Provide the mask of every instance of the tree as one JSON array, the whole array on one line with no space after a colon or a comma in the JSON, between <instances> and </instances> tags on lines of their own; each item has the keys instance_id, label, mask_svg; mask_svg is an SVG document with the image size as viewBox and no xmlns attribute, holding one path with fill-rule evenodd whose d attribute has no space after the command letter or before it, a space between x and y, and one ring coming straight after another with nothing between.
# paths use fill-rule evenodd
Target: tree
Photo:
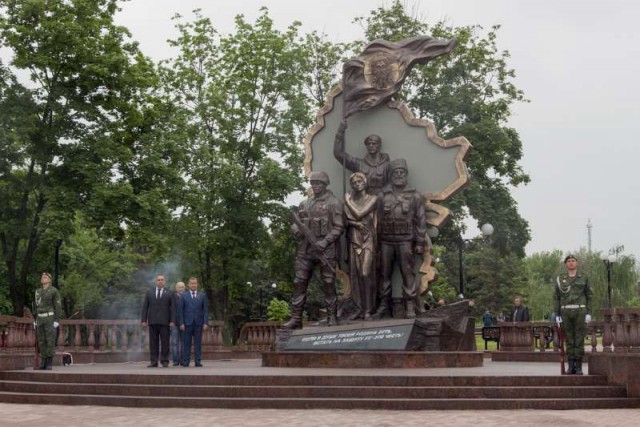
<instances>
[{"instance_id":1,"label":"tree","mask_svg":"<svg viewBox=\"0 0 640 427\"><path fill-rule=\"evenodd\" d=\"M524 266L527 278L527 282L523 294L528 295L525 304L528 306L531 317L538 320L548 318L554 310L554 291L557 276L564 271L562 264L563 255L560 250L553 250L555 251L535 253L529 256L524 259Z\"/></svg>"},{"instance_id":2,"label":"tree","mask_svg":"<svg viewBox=\"0 0 640 427\"><path fill-rule=\"evenodd\" d=\"M61 262L64 267L62 297L68 302L70 313L82 312L83 316L87 318L138 318L139 304L139 296L132 292L131 278L140 257L124 244L100 238L95 229L87 227L81 215L77 215L74 224L74 232L61 249Z\"/></svg>"},{"instance_id":3,"label":"tree","mask_svg":"<svg viewBox=\"0 0 640 427\"><path fill-rule=\"evenodd\" d=\"M298 142L311 121L308 99L304 92L308 71L307 55L304 42L298 38L298 23L294 23L284 32L276 31L265 8L252 25L241 16L235 18L235 33L228 35L219 35L208 20L195 11L195 21L185 23L176 16L179 37L169 43L181 50L178 56L164 63L162 74L165 91L184 112L182 127L186 130L190 145L188 170L185 178L188 182L178 220L178 226L186 257L192 260L211 299L219 303L213 306L216 317L224 319L234 314L233 299L242 293L246 283L251 280L252 262L260 256L261 243L269 238L266 225L268 221L281 221L286 217L285 198L292 192L301 189L301 151Z\"/></svg>"},{"instance_id":4,"label":"tree","mask_svg":"<svg viewBox=\"0 0 640 427\"><path fill-rule=\"evenodd\" d=\"M428 34L440 38L457 38L457 44L453 52L424 66L415 67L398 96L406 101L416 116L431 120L444 138L465 136L473 145L467 164L472 178L470 186L447 203L453 213L453 221L442 230L440 242L455 242L464 228L463 220L467 212L481 224L491 222L497 231L492 241L502 256L511 253L524 258L524 248L530 238L527 222L519 215L516 204L509 192L509 187L527 183L529 179L519 164L522 154L522 143L516 131L506 125L513 103L525 101L523 93L512 83L516 73L507 66L508 52L497 49L497 25L481 37L481 26L452 27L441 21L432 26L409 14L400 1L396 0L390 6L377 8L367 16L354 20L364 28L366 41L382 38L391 41L398 41L409 37ZM354 46L361 48L366 42L360 42ZM456 249L450 244L450 250Z\"/></svg>"},{"instance_id":5,"label":"tree","mask_svg":"<svg viewBox=\"0 0 640 427\"><path fill-rule=\"evenodd\" d=\"M535 253L527 257L524 261L527 278L527 284L524 293L529 296L529 302L530 312L535 313L535 318L542 318L554 311L554 292L557 276L566 271L562 262L564 257L561 251L556 250L549 252ZM635 305L638 297L638 279L640 275L635 258L624 254L622 245L609 250L609 253L615 255L615 261L612 267L611 286L613 307L631 307ZM605 266L602 260L603 252L589 252L583 248L575 253L579 261L578 270L587 274L592 291L592 300L593 318L601 318L600 309L607 307L607 275Z\"/></svg>"},{"instance_id":6,"label":"tree","mask_svg":"<svg viewBox=\"0 0 640 427\"><path fill-rule=\"evenodd\" d=\"M465 254L466 297L475 300L475 308L480 311L475 314L481 314L488 308L492 313L509 312L516 294L522 294L526 297L523 291L526 280L522 260L514 254L501 255L497 249L480 241L472 241Z\"/></svg>"},{"instance_id":7,"label":"tree","mask_svg":"<svg viewBox=\"0 0 640 427\"><path fill-rule=\"evenodd\" d=\"M113 16L117 10L117 0L29 1L1 0L0 42L13 53L10 69L3 68L1 73L2 109L0 127L6 142L0 166L0 220L0 252L6 267L6 275L14 311L20 315L26 302L29 285L37 280L37 275L31 276L36 262L42 267L50 266L52 242L71 235L76 211L83 211L88 225L93 226L103 238L110 237L120 241L132 240L146 247L153 246L149 239L160 234L142 231L144 225L152 232L171 219L162 187L174 178L172 145L150 144L157 137L156 128L167 112L156 107L161 101L150 97L156 78L152 64L141 54L125 28L114 25ZM14 76L17 71L26 72L30 78L28 88L20 84Z\"/></svg>"}]
</instances>

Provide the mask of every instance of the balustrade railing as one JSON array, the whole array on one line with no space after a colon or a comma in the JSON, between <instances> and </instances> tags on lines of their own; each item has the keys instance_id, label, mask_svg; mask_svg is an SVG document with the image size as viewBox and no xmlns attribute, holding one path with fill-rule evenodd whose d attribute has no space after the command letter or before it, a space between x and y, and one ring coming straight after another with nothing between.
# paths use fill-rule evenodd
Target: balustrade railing
<instances>
[{"instance_id":1,"label":"balustrade railing","mask_svg":"<svg viewBox=\"0 0 640 427\"><path fill-rule=\"evenodd\" d=\"M60 351L109 351L113 352L144 351L148 348L149 338L147 328L142 326L139 320L107 320L85 319L60 320L60 331L56 347ZM25 351L34 349L36 337L32 318L26 317L0 316L0 350L5 351ZM223 346L222 335L224 325L222 321L211 321L207 330L203 331L202 343L204 349L215 349Z\"/></svg>"},{"instance_id":2,"label":"balustrade railing","mask_svg":"<svg viewBox=\"0 0 640 427\"><path fill-rule=\"evenodd\" d=\"M244 350L263 351L268 350L275 341L277 328L281 325L282 322L268 321L266 322L251 322L245 323L241 329L237 344L238 348Z\"/></svg>"}]
</instances>

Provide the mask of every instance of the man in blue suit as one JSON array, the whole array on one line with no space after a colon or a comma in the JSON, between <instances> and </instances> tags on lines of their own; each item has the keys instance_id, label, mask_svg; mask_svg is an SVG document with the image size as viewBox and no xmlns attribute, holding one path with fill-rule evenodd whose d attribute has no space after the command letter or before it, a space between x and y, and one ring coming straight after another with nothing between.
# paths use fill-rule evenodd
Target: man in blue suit
<instances>
[{"instance_id":1,"label":"man in blue suit","mask_svg":"<svg viewBox=\"0 0 640 427\"><path fill-rule=\"evenodd\" d=\"M208 303L205 293L197 290L198 282L195 277L191 277L188 282L189 291L185 292L182 296L182 310L180 310L180 318L179 320L180 328L184 333L183 338L184 342L182 366L188 367L190 363L191 347L192 339L194 343L194 358L196 367L202 367L201 358L201 353L202 331L208 329Z\"/></svg>"}]
</instances>

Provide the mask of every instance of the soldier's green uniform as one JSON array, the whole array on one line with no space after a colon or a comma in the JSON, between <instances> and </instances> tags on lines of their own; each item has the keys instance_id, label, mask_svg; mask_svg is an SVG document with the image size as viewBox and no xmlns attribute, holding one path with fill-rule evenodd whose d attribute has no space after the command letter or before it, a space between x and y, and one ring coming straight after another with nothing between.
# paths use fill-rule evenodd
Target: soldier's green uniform
<instances>
[{"instance_id":1,"label":"soldier's green uniform","mask_svg":"<svg viewBox=\"0 0 640 427\"><path fill-rule=\"evenodd\" d=\"M53 359L55 352L56 329L53 322L59 322L61 317L61 300L60 295L57 289L51 285L45 288L40 288L35 291L35 297L37 316L37 336L40 352L40 356L42 361L40 369L51 369Z\"/></svg>"},{"instance_id":2,"label":"soldier's green uniform","mask_svg":"<svg viewBox=\"0 0 640 427\"><path fill-rule=\"evenodd\" d=\"M577 374L582 374L582 358L584 354L584 343L587 333L587 326L585 322L586 314L591 313L591 291L587 275L583 274L578 271L575 276L571 277L566 273L557 277L555 292L555 307L556 313L562 317L564 329L567 341L566 347L566 351L569 362L569 369L568 373Z\"/></svg>"}]
</instances>

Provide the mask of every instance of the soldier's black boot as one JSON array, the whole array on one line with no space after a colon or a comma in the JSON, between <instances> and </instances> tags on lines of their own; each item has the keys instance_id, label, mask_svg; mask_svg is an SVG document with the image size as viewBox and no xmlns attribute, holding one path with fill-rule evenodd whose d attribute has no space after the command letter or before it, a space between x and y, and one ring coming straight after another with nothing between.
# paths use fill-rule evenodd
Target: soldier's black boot
<instances>
[{"instance_id":1,"label":"soldier's black boot","mask_svg":"<svg viewBox=\"0 0 640 427\"><path fill-rule=\"evenodd\" d=\"M573 374L574 364L574 359L570 357L569 359L568 357L568 366L565 372L565 375L571 375Z\"/></svg>"},{"instance_id":2,"label":"soldier's black boot","mask_svg":"<svg viewBox=\"0 0 640 427\"><path fill-rule=\"evenodd\" d=\"M575 359L574 370L574 374L577 375L583 375L582 366L582 358L580 357Z\"/></svg>"},{"instance_id":3,"label":"soldier's black boot","mask_svg":"<svg viewBox=\"0 0 640 427\"><path fill-rule=\"evenodd\" d=\"M46 362L47 358L41 357L41 362L39 367L35 369L41 370L45 370L46 368Z\"/></svg>"},{"instance_id":4,"label":"soldier's black boot","mask_svg":"<svg viewBox=\"0 0 640 427\"><path fill-rule=\"evenodd\" d=\"M53 357L50 357L46 358L46 365L45 369L48 370L52 370L52 363Z\"/></svg>"}]
</instances>

